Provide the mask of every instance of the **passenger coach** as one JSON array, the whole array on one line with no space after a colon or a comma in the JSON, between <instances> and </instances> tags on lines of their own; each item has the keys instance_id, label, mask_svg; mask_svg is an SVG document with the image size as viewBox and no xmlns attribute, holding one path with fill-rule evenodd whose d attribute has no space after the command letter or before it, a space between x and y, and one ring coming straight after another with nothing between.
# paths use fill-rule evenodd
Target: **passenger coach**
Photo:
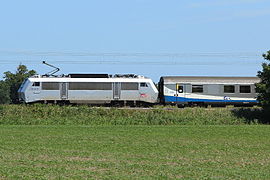
<instances>
[{"instance_id":1,"label":"passenger coach","mask_svg":"<svg viewBox=\"0 0 270 180\"><path fill-rule=\"evenodd\" d=\"M259 78L255 77L223 77L185 76L165 76L160 78L159 87L159 95L160 99L163 104L175 104L180 107L196 105L202 106L211 105L223 106L228 105L238 105L242 106L247 105L254 105L258 103L256 99L255 84L259 82Z\"/></svg>"}]
</instances>

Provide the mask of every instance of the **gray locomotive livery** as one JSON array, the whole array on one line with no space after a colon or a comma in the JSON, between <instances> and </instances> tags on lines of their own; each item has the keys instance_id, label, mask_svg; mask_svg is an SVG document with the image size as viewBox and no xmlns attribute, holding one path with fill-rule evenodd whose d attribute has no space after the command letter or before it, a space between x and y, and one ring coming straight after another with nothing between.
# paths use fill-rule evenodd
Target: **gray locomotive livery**
<instances>
[{"instance_id":1,"label":"gray locomotive livery","mask_svg":"<svg viewBox=\"0 0 270 180\"><path fill-rule=\"evenodd\" d=\"M180 107L197 105L202 106L210 105L215 106L235 105L236 106L248 106L255 105L259 102L256 100L255 83L259 83L259 78L255 77L218 77L196 76L164 76L160 78L158 89L150 78L142 76L129 74L125 75L89 74L71 74L67 75L57 76L36 75L25 80L18 91L20 100L26 103L32 103L36 102L51 103L96 104L117 104L126 105L165 104L174 104Z\"/></svg>"},{"instance_id":2,"label":"gray locomotive livery","mask_svg":"<svg viewBox=\"0 0 270 180\"><path fill-rule=\"evenodd\" d=\"M150 103L152 104L157 103L158 95L158 91L151 79L142 76L134 75L120 75L110 76L106 74L70 74L66 76L56 76L58 77L36 75L25 80L22 84L18 91L20 100L26 103L42 102L45 103L63 103L86 104L114 104L112 103L121 104L130 104L134 105L144 103Z\"/></svg>"}]
</instances>

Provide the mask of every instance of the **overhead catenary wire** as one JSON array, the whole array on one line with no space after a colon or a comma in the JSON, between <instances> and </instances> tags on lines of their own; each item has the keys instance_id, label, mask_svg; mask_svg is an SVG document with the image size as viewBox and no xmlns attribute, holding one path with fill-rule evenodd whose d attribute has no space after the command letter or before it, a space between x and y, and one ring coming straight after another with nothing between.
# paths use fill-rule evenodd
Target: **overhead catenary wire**
<instances>
[{"instance_id":1,"label":"overhead catenary wire","mask_svg":"<svg viewBox=\"0 0 270 180\"><path fill-rule=\"evenodd\" d=\"M215 57L256 57L261 56L262 53L254 52L192 52L170 53L158 53L136 52L135 53L129 52L99 52L77 51L79 52L71 51L16 51L4 50L0 50L0 54L5 55L3 54L10 55L16 55L37 56L78 56L99 57L210 57L208 56Z\"/></svg>"},{"instance_id":2,"label":"overhead catenary wire","mask_svg":"<svg viewBox=\"0 0 270 180\"><path fill-rule=\"evenodd\" d=\"M79 61L71 60L73 61L67 60L50 60L50 62L57 64L97 64L120 65L240 65L242 66L259 64L263 62L261 61L247 61L243 62L239 61L200 61L196 60L192 61L141 61L141 62L137 60L121 61L122 60L116 61L111 60L113 61L106 60L108 61L102 60L77 60ZM0 60L0 64L16 64L20 63L35 64L41 64L40 60L34 60L36 61L30 60L24 60L8 61L10 60L4 61Z\"/></svg>"},{"instance_id":3,"label":"overhead catenary wire","mask_svg":"<svg viewBox=\"0 0 270 180\"><path fill-rule=\"evenodd\" d=\"M187 53L146 53L142 52L136 53L124 53L126 52L106 53L81 52L69 51L14 51L0 50L0 64L16 64L20 63L35 64L40 64L41 62L40 58L44 59L44 57L54 63L61 64L99 64L132 65L238 65L240 64L244 66L249 65L258 64L262 63L261 54L257 52L203 52L195 53L197 52Z\"/></svg>"}]
</instances>

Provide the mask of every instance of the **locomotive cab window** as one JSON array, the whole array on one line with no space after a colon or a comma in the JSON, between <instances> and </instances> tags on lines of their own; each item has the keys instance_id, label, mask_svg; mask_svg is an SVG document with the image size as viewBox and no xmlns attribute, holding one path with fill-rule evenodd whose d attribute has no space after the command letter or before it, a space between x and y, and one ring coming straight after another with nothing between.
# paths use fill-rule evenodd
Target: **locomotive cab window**
<instances>
[{"instance_id":1,"label":"locomotive cab window","mask_svg":"<svg viewBox=\"0 0 270 180\"><path fill-rule=\"evenodd\" d=\"M192 93L203 93L203 85L192 85Z\"/></svg>"},{"instance_id":2,"label":"locomotive cab window","mask_svg":"<svg viewBox=\"0 0 270 180\"><path fill-rule=\"evenodd\" d=\"M250 85L240 85L240 93L251 93L251 89Z\"/></svg>"},{"instance_id":3,"label":"locomotive cab window","mask_svg":"<svg viewBox=\"0 0 270 180\"><path fill-rule=\"evenodd\" d=\"M140 83L140 87L148 87L147 83Z\"/></svg>"},{"instance_id":4,"label":"locomotive cab window","mask_svg":"<svg viewBox=\"0 0 270 180\"><path fill-rule=\"evenodd\" d=\"M183 86L178 86L177 89L178 94L179 93L183 93Z\"/></svg>"},{"instance_id":5,"label":"locomotive cab window","mask_svg":"<svg viewBox=\"0 0 270 180\"><path fill-rule=\"evenodd\" d=\"M224 93L235 93L235 86L233 85L224 85Z\"/></svg>"},{"instance_id":6,"label":"locomotive cab window","mask_svg":"<svg viewBox=\"0 0 270 180\"><path fill-rule=\"evenodd\" d=\"M40 86L40 82L35 82L31 85L34 87L39 87Z\"/></svg>"}]
</instances>

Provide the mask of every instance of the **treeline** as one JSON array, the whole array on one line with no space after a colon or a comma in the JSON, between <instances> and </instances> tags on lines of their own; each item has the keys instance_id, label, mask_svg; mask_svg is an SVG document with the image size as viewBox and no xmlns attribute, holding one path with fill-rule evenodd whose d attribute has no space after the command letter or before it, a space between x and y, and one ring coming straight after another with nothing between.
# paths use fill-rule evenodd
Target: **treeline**
<instances>
[{"instance_id":1,"label":"treeline","mask_svg":"<svg viewBox=\"0 0 270 180\"><path fill-rule=\"evenodd\" d=\"M19 65L15 73L9 72L11 71L4 72L4 77L3 75L4 80L1 80L0 83L0 104L8 104L12 103L15 104L19 103L18 94L17 92L22 82L27 78L37 73L36 72L35 70L31 70L29 71L25 65Z\"/></svg>"}]
</instances>

